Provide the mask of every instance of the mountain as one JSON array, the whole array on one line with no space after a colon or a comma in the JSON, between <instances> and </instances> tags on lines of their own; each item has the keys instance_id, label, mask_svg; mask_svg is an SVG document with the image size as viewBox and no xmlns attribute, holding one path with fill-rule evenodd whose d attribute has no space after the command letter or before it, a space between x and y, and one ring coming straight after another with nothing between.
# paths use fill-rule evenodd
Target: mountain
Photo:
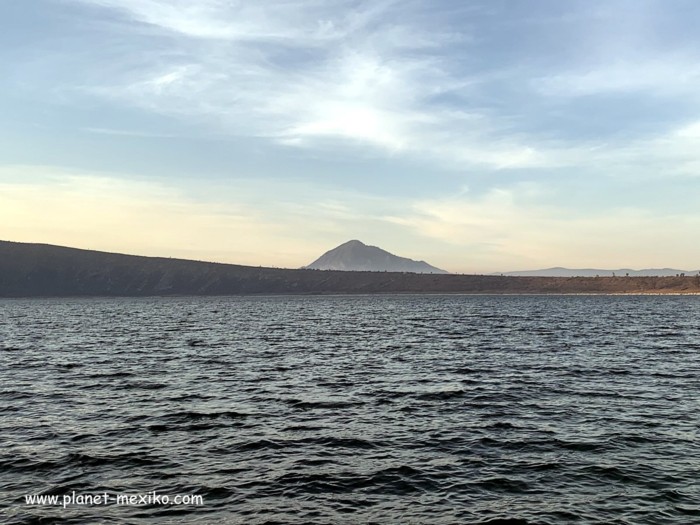
<instances>
[{"instance_id":1,"label":"mountain","mask_svg":"<svg viewBox=\"0 0 700 525\"><path fill-rule=\"evenodd\" d=\"M369 246L357 240L351 240L325 253L305 268L307 269L349 271L400 272L442 274L449 273L425 262L397 256L375 246Z\"/></svg>"},{"instance_id":2,"label":"mountain","mask_svg":"<svg viewBox=\"0 0 700 525\"><path fill-rule=\"evenodd\" d=\"M513 276L565 277L625 276L637 277L652 276L664 276L671 277L683 274L686 275L697 275L700 271L690 271L667 268L657 269L644 269L640 270L626 269L571 269L560 267L537 270L517 271L498 273L498 275Z\"/></svg>"},{"instance_id":3,"label":"mountain","mask_svg":"<svg viewBox=\"0 0 700 525\"><path fill-rule=\"evenodd\" d=\"M418 293L505 294L587 294L700 293L700 276L670 277L513 277L494 275L423 274L399 272L322 271L302 269L280 269L119 254L49 245L0 241L0 297L191 296L271 294L373 294Z\"/></svg>"}]
</instances>

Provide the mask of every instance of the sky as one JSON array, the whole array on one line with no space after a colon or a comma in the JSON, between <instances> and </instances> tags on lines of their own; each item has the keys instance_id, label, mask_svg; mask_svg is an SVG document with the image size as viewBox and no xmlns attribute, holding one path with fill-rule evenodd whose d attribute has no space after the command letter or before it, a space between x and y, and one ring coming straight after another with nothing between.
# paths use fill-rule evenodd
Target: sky
<instances>
[{"instance_id":1,"label":"sky","mask_svg":"<svg viewBox=\"0 0 700 525\"><path fill-rule=\"evenodd\" d=\"M302 266L351 238L455 272L482 273L563 266L579 268L700 268L700 38L700 2L693 0L337 0L230 1L224 0L2 0L0 14L0 239L55 244L117 252L291 268Z\"/></svg>"}]
</instances>

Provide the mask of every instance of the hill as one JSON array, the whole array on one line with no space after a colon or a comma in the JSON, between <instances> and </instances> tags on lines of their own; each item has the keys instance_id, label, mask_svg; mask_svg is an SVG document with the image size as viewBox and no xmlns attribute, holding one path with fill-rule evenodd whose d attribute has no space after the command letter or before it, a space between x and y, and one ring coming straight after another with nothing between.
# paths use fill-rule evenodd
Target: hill
<instances>
[{"instance_id":1,"label":"hill","mask_svg":"<svg viewBox=\"0 0 700 525\"><path fill-rule=\"evenodd\" d=\"M454 293L515 294L582 293L700 293L700 277L642 277L558 278L376 272L324 271L307 269L291 270L255 267L164 258L126 255L48 245L0 241L0 297L137 296L194 295L368 293Z\"/></svg>"},{"instance_id":2,"label":"hill","mask_svg":"<svg viewBox=\"0 0 700 525\"><path fill-rule=\"evenodd\" d=\"M509 272L499 273L499 275L516 276L532 276L555 277L580 277L613 276L632 276L636 277L647 276L666 276L670 277L682 274L689 275L697 275L700 271L690 271L667 268L634 270L625 268L612 270L608 269L572 269L560 267L555 267L538 270L514 271Z\"/></svg>"},{"instance_id":3,"label":"hill","mask_svg":"<svg viewBox=\"0 0 700 525\"><path fill-rule=\"evenodd\" d=\"M347 271L364 271L401 272L443 274L449 273L425 262L397 256L375 246L369 246L357 240L351 240L325 253L319 258L304 268L311 269Z\"/></svg>"}]
</instances>

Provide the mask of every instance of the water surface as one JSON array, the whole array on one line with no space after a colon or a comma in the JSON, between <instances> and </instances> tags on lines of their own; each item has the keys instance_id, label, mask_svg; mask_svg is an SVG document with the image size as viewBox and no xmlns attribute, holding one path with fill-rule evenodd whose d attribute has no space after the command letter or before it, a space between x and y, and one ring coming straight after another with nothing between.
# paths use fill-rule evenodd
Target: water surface
<instances>
[{"instance_id":1,"label":"water surface","mask_svg":"<svg viewBox=\"0 0 700 525\"><path fill-rule=\"evenodd\" d=\"M697 297L503 296L203 297L197 298L1 300L0 311L0 513L10 523L289 523L293 524L482 523L700 523L700 448L698 444L700 374L700 302ZM144 493L155 490L164 494L199 494L205 499L202 506L31 506L24 503L25 494L108 493Z\"/></svg>"}]
</instances>

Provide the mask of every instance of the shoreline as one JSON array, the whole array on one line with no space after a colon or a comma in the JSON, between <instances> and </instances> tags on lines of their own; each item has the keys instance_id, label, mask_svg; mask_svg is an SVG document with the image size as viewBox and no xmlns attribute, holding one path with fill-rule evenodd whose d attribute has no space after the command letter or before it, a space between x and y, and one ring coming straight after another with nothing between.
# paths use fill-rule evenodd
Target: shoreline
<instances>
[{"instance_id":1,"label":"shoreline","mask_svg":"<svg viewBox=\"0 0 700 525\"><path fill-rule=\"evenodd\" d=\"M59 299L149 299L208 298L293 297L379 297L402 296L497 296L520 297L536 296L541 297L636 297L659 296L700 296L700 291L684 292L673 291L639 292L528 292L524 293L510 292L437 292L394 291L390 292L329 292L307 293L290 293L286 292L276 293L271 292L255 293L207 294L166 294L142 295L0 295L0 301L7 300L36 300Z\"/></svg>"}]
</instances>

